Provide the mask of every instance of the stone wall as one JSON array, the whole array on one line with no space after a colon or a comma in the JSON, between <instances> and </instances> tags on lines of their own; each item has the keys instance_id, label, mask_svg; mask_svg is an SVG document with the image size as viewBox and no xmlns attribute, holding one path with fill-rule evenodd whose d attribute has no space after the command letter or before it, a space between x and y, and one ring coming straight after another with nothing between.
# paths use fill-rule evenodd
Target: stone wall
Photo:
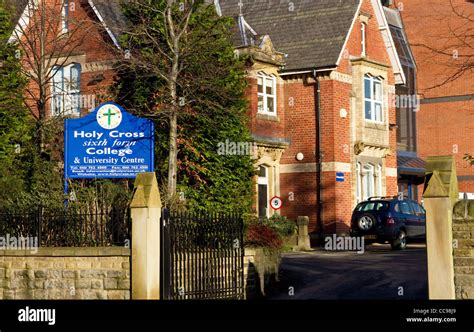
<instances>
[{"instance_id":1,"label":"stone wall","mask_svg":"<svg viewBox=\"0 0 474 332\"><path fill-rule=\"evenodd\" d=\"M99 247L97 248L39 248L37 253L21 250L10 250L0 251L0 299L130 299L130 249L118 247Z\"/></svg>"},{"instance_id":2,"label":"stone wall","mask_svg":"<svg viewBox=\"0 0 474 332\"><path fill-rule=\"evenodd\" d=\"M453 218L453 231L454 251L453 249L455 279L456 299L474 299L474 200L461 200L454 205Z\"/></svg>"},{"instance_id":3,"label":"stone wall","mask_svg":"<svg viewBox=\"0 0 474 332\"><path fill-rule=\"evenodd\" d=\"M244 265L244 282L245 298L248 300L259 298L265 295L265 291L268 290L268 285L273 281L278 278L278 274L281 261L281 251L269 251L268 249L260 248L245 248Z\"/></svg>"}]
</instances>

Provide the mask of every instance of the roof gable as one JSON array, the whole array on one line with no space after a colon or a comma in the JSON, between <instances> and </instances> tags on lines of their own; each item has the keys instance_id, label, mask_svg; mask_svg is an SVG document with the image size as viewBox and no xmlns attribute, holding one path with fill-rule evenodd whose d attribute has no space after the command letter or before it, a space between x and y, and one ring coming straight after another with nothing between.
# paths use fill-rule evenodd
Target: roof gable
<instances>
[{"instance_id":1,"label":"roof gable","mask_svg":"<svg viewBox=\"0 0 474 332\"><path fill-rule=\"evenodd\" d=\"M251 0L220 0L220 8L223 15L237 18L241 13L248 24L255 30L258 35L269 35L276 49L287 54L285 71L327 67L331 67L336 65L359 7L360 0L331 1L315 0L283 0L276 3L268 1L258 2ZM235 46L243 46L239 39L234 37ZM243 6L238 6L240 1Z\"/></svg>"},{"instance_id":2,"label":"roof gable","mask_svg":"<svg viewBox=\"0 0 474 332\"><path fill-rule=\"evenodd\" d=\"M126 3L130 0L88 0L87 2L110 37L116 47L120 48L118 42L118 37L126 26L126 19L122 13L121 4ZM6 3L14 6L16 10L14 14L13 21L17 27L14 31L10 40L15 40L22 35L20 25L27 25L29 21L28 3L32 4L37 1L31 0L19 0L16 2L12 0L7 0Z\"/></svg>"}]
</instances>

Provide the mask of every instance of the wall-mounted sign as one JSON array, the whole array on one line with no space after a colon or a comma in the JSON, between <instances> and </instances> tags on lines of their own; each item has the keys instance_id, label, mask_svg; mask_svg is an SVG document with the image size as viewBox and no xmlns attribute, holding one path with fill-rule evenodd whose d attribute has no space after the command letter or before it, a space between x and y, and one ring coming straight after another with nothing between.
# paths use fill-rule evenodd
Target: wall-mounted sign
<instances>
[{"instance_id":1,"label":"wall-mounted sign","mask_svg":"<svg viewBox=\"0 0 474 332\"><path fill-rule=\"evenodd\" d=\"M345 176L343 172L337 172L336 175L336 182L344 182L345 180Z\"/></svg>"},{"instance_id":2,"label":"wall-mounted sign","mask_svg":"<svg viewBox=\"0 0 474 332\"><path fill-rule=\"evenodd\" d=\"M135 178L139 172L154 172L154 126L151 120L136 117L128 113L118 105L113 103L105 103L97 107L94 111L82 118L65 120L65 132L64 136L65 146L65 178Z\"/></svg>"}]
</instances>

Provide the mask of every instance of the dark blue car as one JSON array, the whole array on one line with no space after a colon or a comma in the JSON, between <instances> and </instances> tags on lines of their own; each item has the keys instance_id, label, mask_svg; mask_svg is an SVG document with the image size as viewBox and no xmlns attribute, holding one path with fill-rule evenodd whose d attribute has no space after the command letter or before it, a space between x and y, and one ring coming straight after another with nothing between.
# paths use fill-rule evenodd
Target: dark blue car
<instances>
[{"instance_id":1,"label":"dark blue car","mask_svg":"<svg viewBox=\"0 0 474 332\"><path fill-rule=\"evenodd\" d=\"M388 197L372 197L358 204L353 212L351 222L351 236L363 236L367 242L371 242L384 243L389 242L394 250L406 248L407 240L424 239L426 232L425 222L426 220L424 208L415 201L405 198L401 199L397 196L390 196Z\"/></svg>"}]
</instances>

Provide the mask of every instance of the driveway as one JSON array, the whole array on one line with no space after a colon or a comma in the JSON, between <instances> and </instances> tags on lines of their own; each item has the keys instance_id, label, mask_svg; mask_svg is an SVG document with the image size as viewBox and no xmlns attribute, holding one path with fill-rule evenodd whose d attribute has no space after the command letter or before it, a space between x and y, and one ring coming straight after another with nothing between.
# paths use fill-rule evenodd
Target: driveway
<instances>
[{"instance_id":1,"label":"driveway","mask_svg":"<svg viewBox=\"0 0 474 332\"><path fill-rule=\"evenodd\" d=\"M389 245L370 245L362 255L354 252L329 252L320 249L303 253L292 253L284 254L280 274L280 282L267 290L268 299L428 299L426 247L422 244L411 244L403 251L392 251Z\"/></svg>"}]
</instances>

